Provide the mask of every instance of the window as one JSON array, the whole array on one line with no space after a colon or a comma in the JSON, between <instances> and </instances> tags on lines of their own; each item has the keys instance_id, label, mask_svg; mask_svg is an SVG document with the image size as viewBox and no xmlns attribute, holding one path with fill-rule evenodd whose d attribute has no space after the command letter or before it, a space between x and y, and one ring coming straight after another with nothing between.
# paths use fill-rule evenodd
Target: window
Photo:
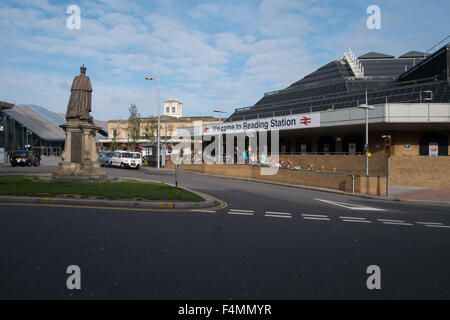
<instances>
[{"instance_id":1,"label":"window","mask_svg":"<svg viewBox=\"0 0 450 320\"><path fill-rule=\"evenodd\" d=\"M175 113L176 112L176 108L174 107L172 107L172 113Z\"/></svg>"},{"instance_id":2,"label":"window","mask_svg":"<svg viewBox=\"0 0 450 320\"><path fill-rule=\"evenodd\" d=\"M169 113L170 112L170 108L168 107L166 107L166 113Z\"/></svg>"},{"instance_id":3,"label":"window","mask_svg":"<svg viewBox=\"0 0 450 320\"><path fill-rule=\"evenodd\" d=\"M432 156L436 155L441 156L448 156L448 139L444 135L437 133L430 133L424 135L420 138L419 145L419 155L427 155Z\"/></svg>"}]
</instances>

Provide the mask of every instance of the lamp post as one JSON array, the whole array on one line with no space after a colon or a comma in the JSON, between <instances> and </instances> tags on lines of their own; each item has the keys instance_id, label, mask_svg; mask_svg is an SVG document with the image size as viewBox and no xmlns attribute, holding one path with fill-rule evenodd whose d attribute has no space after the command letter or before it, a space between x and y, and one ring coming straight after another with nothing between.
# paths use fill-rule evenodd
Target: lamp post
<instances>
[{"instance_id":1,"label":"lamp post","mask_svg":"<svg viewBox=\"0 0 450 320\"><path fill-rule=\"evenodd\" d=\"M218 109L216 109L212 111L215 113L218 113L219 115L219 127L221 123L221 114L224 114L228 112ZM221 145L222 139L221 133L218 135L220 136L219 145L219 150L220 156L219 154L221 161L223 157L223 153L221 149Z\"/></svg>"},{"instance_id":2,"label":"lamp post","mask_svg":"<svg viewBox=\"0 0 450 320\"><path fill-rule=\"evenodd\" d=\"M158 103L157 101L158 107L157 105L158 113L158 118L157 137L157 167L159 170L160 166L160 77L158 73L158 79L157 77L158 83ZM155 80L151 77L147 77L144 79L149 80Z\"/></svg>"},{"instance_id":3,"label":"lamp post","mask_svg":"<svg viewBox=\"0 0 450 320\"><path fill-rule=\"evenodd\" d=\"M369 175L368 162L369 153L368 130L368 111L371 110L375 109L375 107L371 106L368 105L368 101L367 90L366 91L366 103L362 105L358 106L358 108L366 109L365 110L365 131L366 133L364 150L365 152L365 175L367 176Z\"/></svg>"}]
</instances>

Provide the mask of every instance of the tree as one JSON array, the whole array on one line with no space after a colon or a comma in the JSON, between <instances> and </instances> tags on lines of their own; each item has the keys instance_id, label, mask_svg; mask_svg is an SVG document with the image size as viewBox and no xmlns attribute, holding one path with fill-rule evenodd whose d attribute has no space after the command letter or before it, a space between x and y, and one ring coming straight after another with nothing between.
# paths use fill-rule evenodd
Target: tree
<instances>
[{"instance_id":1,"label":"tree","mask_svg":"<svg viewBox=\"0 0 450 320\"><path fill-rule=\"evenodd\" d=\"M146 139L150 139L148 138L152 137L156 136L157 132L157 126L158 128L157 122L157 118L150 116L148 119L144 128L144 135Z\"/></svg>"},{"instance_id":2,"label":"tree","mask_svg":"<svg viewBox=\"0 0 450 320\"><path fill-rule=\"evenodd\" d=\"M128 140L132 140L133 149L136 144L137 139L140 137L140 125L141 121L137 106L135 104L131 104L130 108L129 109L130 115L129 115L127 131L128 133Z\"/></svg>"},{"instance_id":3,"label":"tree","mask_svg":"<svg viewBox=\"0 0 450 320\"><path fill-rule=\"evenodd\" d=\"M112 151L115 151L117 149L118 143L117 141L118 133L116 129L113 130L113 135L112 139L111 144Z\"/></svg>"}]
</instances>

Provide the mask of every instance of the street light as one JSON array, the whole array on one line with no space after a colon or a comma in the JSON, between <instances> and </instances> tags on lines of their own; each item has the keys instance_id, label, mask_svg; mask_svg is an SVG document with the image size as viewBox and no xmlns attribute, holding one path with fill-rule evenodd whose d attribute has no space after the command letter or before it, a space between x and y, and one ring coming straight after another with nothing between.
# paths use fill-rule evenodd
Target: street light
<instances>
[{"instance_id":1,"label":"street light","mask_svg":"<svg viewBox=\"0 0 450 320\"><path fill-rule=\"evenodd\" d=\"M158 118L157 137L157 167L159 170L160 166L160 78L158 73L158 79L157 77L158 83L158 108L157 106L158 112ZM155 80L151 77L147 77L144 79L149 80Z\"/></svg>"},{"instance_id":2,"label":"street light","mask_svg":"<svg viewBox=\"0 0 450 320\"><path fill-rule=\"evenodd\" d=\"M221 114L224 114L228 112L218 109L216 109L212 111L215 113L218 113L219 115L219 126L220 128L221 120ZM223 156L223 153L221 149L221 145L222 137L220 133L219 134L220 137L219 142L219 154L222 154L218 156L220 157L221 160Z\"/></svg>"},{"instance_id":3,"label":"street light","mask_svg":"<svg viewBox=\"0 0 450 320\"><path fill-rule=\"evenodd\" d=\"M366 103L362 105L359 105L358 108L366 109L365 110L365 120L366 132L365 145L364 149L366 158L365 159L365 175L368 176L368 161L369 151L368 132L368 111L371 110L375 109L375 107L371 106L368 105L367 89L366 91Z\"/></svg>"}]
</instances>

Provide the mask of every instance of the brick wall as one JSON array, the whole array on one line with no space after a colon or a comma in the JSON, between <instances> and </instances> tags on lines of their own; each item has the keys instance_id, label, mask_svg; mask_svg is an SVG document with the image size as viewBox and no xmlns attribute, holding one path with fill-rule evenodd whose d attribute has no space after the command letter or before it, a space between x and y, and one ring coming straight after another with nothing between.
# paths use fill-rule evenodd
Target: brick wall
<instances>
[{"instance_id":1,"label":"brick wall","mask_svg":"<svg viewBox=\"0 0 450 320\"><path fill-rule=\"evenodd\" d=\"M308 186L318 187L339 190L347 192L352 192L352 177L349 175L324 172L306 171L302 171L280 168L276 175L261 175L261 167L248 165L227 165L187 164L181 164L181 170L214 175L249 179L253 179ZM356 193L362 193L376 195L385 195L386 190L385 187L386 182L384 177L366 177L356 176L354 181ZM168 162L166 167L173 168L172 162Z\"/></svg>"}]
</instances>

